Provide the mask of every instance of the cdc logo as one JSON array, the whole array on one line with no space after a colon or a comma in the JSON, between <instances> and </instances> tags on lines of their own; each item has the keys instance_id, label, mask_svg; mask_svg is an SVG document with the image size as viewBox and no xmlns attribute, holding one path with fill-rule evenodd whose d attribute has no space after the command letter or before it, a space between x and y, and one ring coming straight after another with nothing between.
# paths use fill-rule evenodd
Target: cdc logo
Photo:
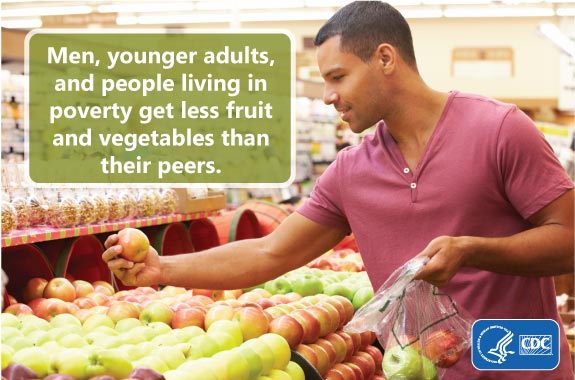
<instances>
[{"instance_id":1,"label":"cdc logo","mask_svg":"<svg viewBox=\"0 0 575 380\"><path fill-rule=\"evenodd\" d=\"M509 320L477 320L472 327L472 363L478 370L550 370L556 368L559 362L559 327L554 320L546 320L511 319Z\"/></svg>"}]
</instances>

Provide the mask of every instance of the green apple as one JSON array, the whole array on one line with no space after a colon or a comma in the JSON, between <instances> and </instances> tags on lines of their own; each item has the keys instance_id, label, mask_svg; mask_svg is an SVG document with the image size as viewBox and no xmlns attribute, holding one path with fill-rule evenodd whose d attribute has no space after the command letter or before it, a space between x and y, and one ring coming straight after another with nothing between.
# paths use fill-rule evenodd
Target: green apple
<instances>
[{"instance_id":1,"label":"green apple","mask_svg":"<svg viewBox=\"0 0 575 380\"><path fill-rule=\"evenodd\" d=\"M219 351L219 345L215 339L211 337L207 335L201 335L193 338L189 341L190 345L189 351L187 352L186 356L188 359L197 359L205 357L210 357Z\"/></svg>"},{"instance_id":2,"label":"green apple","mask_svg":"<svg viewBox=\"0 0 575 380\"><path fill-rule=\"evenodd\" d=\"M141 321L140 320L136 318L131 317L129 318L122 319L116 322L115 329L117 331L120 333L124 333L130 330L135 327L141 326L143 325Z\"/></svg>"},{"instance_id":3,"label":"green apple","mask_svg":"<svg viewBox=\"0 0 575 380\"><path fill-rule=\"evenodd\" d=\"M157 346L174 346L180 342L179 338L174 334L170 332L167 333L158 335L153 338L152 337L151 343L152 343Z\"/></svg>"},{"instance_id":4,"label":"green apple","mask_svg":"<svg viewBox=\"0 0 575 380\"><path fill-rule=\"evenodd\" d=\"M111 327L106 325L102 325L104 326L98 326L91 330L90 332L93 332L102 333L109 336L119 336L120 334L118 331Z\"/></svg>"},{"instance_id":5,"label":"green apple","mask_svg":"<svg viewBox=\"0 0 575 380\"><path fill-rule=\"evenodd\" d=\"M41 347L27 347L15 352L12 356L12 363L18 363L24 365L29 368L33 371L41 378L45 377L48 373L50 366L50 357L46 351Z\"/></svg>"},{"instance_id":6,"label":"green apple","mask_svg":"<svg viewBox=\"0 0 575 380\"><path fill-rule=\"evenodd\" d=\"M16 315L9 313L4 313L6 312L2 313L1 312L0 321L0 326L2 326L2 329L9 326L12 327L17 327L20 325L20 321L18 317Z\"/></svg>"},{"instance_id":7,"label":"green apple","mask_svg":"<svg viewBox=\"0 0 575 380\"><path fill-rule=\"evenodd\" d=\"M17 327L9 326L2 326L1 333L2 339L5 340L10 339L14 337L23 337L24 335L21 330L20 331Z\"/></svg>"},{"instance_id":8,"label":"green apple","mask_svg":"<svg viewBox=\"0 0 575 380\"><path fill-rule=\"evenodd\" d=\"M290 281L292 286L292 290L297 293L303 296L307 296L312 295L323 293L323 284L320 279L312 274L303 274L295 277Z\"/></svg>"},{"instance_id":9,"label":"green apple","mask_svg":"<svg viewBox=\"0 0 575 380\"><path fill-rule=\"evenodd\" d=\"M162 374L170 370L167 364L161 359L155 356L148 355L150 356L145 356L133 362L134 368L150 368L155 370Z\"/></svg>"},{"instance_id":10,"label":"green apple","mask_svg":"<svg viewBox=\"0 0 575 380\"><path fill-rule=\"evenodd\" d=\"M422 380L438 380L438 372L436 367L432 361L428 358L424 356L422 356L422 367L423 375Z\"/></svg>"},{"instance_id":11,"label":"green apple","mask_svg":"<svg viewBox=\"0 0 575 380\"><path fill-rule=\"evenodd\" d=\"M197 326L188 326L175 330L177 334L183 341L183 342L187 342L191 339L197 336L204 335L205 331L199 327Z\"/></svg>"},{"instance_id":12,"label":"green apple","mask_svg":"<svg viewBox=\"0 0 575 380\"><path fill-rule=\"evenodd\" d=\"M133 368L133 366L126 354L118 349L107 349L97 352L95 352L88 357L89 362L86 370L89 377L108 375L118 379L122 379L127 378Z\"/></svg>"},{"instance_id":13,"label":"green apple","mask_svg":"<svg viewBox=\"0 0 575 380\"><path fill-rule=\"evenodd\" d=\"M245 347L253 350L260 358L262 364L262 368L260 376L268 374L273 368L275 360L274 353L270 347L261 340L261 337L244 342L240 348L244 348Z\"/></svg>"},{"instance_id":14,"label":"green apple","mask_svg":"<svg viewBox=\"0 0 575 380\"><path fill-rule=\"evenodd\" d=\"M402 348L399 344L386 350L383 358L382 367L385 375L389 380L410 379L420 379L422 371L422 356L417 350L411 347Z\"/></svg>"},{"instance_id":15,"label":"green apple","mask_svg":"<svg viewBox=\"0 0 575 380\"><path fill-rule=\"evenodd\" d=\"M272 351L274 358L273 369L283 369L288 364L291 359L291 350L289 345L287 341L281 335L271 333L267 333L256 339L266 344Z\"/></svg>"},{"instance_id":16,"label":"green apple","mask_svg":"<svg viewBox=\"0 0 575 380\"><path fill-rule=\"evenodd\" d=\"M72 376L75 378L82 379L87 378L86 370L89 362L88 359L88 355L84 350L77 348L68 348L54 354L50 359L50 372Z\"/></svg>"},{"instance_id":17,"label":"green apple","mask_svg":"<svg viewBox=\"0 0 575 380\"><path fill-rule=\"evenodd\" d=\"M51 327L49 322L32 314L26 314L19 317L20 323L19 327L23 334L26 335L33 331L41 330L48 331Z\"/></svg>"},{"instance_id":18,"label":"green apple","mask_svg":"<svg viewBox=\"0 0 575 380\"><path fill-rule=\"evenodd\" d=\"M292 377L286 372L282 370L278 369L272 369L268 375L270 378L277 380L292 380Z\"/></svg>"},{"instance_id":19,"label":"green apple","mask_svg":"<svg viewBox=\"0 0 575 380\"><path fill-rule=\"evenodd\" d=\"M227 373L225 367L217 365L217 361L212 358L200 358L200 359L188 361L180 366L177 370L164 373L165 380L219 380L226 379Z\"/></svg>"},{"instance_id":20,"label":"green apple","mask_svg":"<svg viewBox=\"0 0 575 380\"><path fill-rule=\"evenodd\" d=\"M212 331L211 333L205 334L210 337L217 343L219 348L218 351L223 351L230 350L238 346L233 336L226 332L220 331Z\"/></svg>"},{"instance_id":21,"label":"green apple","mask_svg":"<svg viewBox=\"0 0 575 380\"><path fill-rule=\"evenodd\" d=\"M170 326L173 316L173 311L165 302L159 301L153 301L147 305L141 310L139 318L144 323L148 324L152 322L162 322Z\"/></svg>"},{"instance_id":22,"label":"green apple","mask_svg":"<svg viewBox=\"0 0 575 380\"><path fill-rule=\"evenodd\" d=\"M185 356L180 349L174 346L162 346L152 351L151 355L160 359L167 365L169 369L177 369L180 365L186 361L186 357Z\"/></svg>"},{"instance_id":23,"label":"green apple","mask_svg":"<svg viewBox=\"0 0 575 380\"><path fill-rule=\"evenodd\" d=\"M170 325L165 323L166 322L158 321L152 321L147 324L147 325L151 330L150 329L151 334L148 338L148 340L150 340L157 336L169 333L173 330L172 329Z\"/></svg>"},{"instance_id":24,"label":"green apple","mask_svg":"<svg viewBox=\"0 0 575 380\"><path fill-rule=\"evenodd\" d=\"M58 339L58 344L66 348L79 348L84 346L88 344L86 340L80 335L76 333L71 333L63 336Z\"/></svg>"},{"instance_id":25,"label":"green apple","mask_svg":"<svg viewBox=\"0 0 575 380\"><path fill-rule=\"evenodd\" d=\"M232 336L234 340L234 346L238 346L242 344L243 340L243 335L240 323L236 320L230 320L222 319L213 322L208 328L206 334L209 335L215 332L224 332Z\"/></svg>"},{"instance_id":26,"label":"green apple","mask_svg":"<svg viewBox=\"0 0 575 380\"><path fill-rule=\"evenodd\" d=\"M372 287L370 286L362 286L355 292L352 301L355 310L359 309L362 306L372 299L374 295L374 291Z\"/></svg>"},{"instance_id":27,"label":"green apple","mask_svg":"<svg viewBox=\"0 0 575 380\"><path fill-rule=\"evenodd\" d=\"M331 296L336 295L340 295L346 298L351 301L353 298L355 291L356 290L349 287L349 286L343 283L339 282L337 283L333 283L329 285L324 288L324 294L330 295Z\"/></svg>"},{"instance_id":28,"label":"green apple","mask_svg":"<svg viewBox=\"0 0 575 380\"><path fill-rule=\"evenodd\" d=\"M290 376L292 380L305 380L305 375L304 371L301 366L297 363L293 361L291 361L285 366L287 367L283 370Z\"/></svg>"},{"instance_id":29,"label":"green apple","mask_svg":"<svg viewBox=\"0 0 575 380\"><path fill-rule=\"evenodd\" d=\"M286 294L292 291L292 286L289 280L283 277L278 277L278 278L265 282L264 289L273 294Z\"/></svg>"},{"instance_id":30,"label":"green apple","mask_svg":"<svg viewBox=\"0 0 575 380\"><path fill-rule=\"evenodd\" d=\"M16 351L29 347L33 347L34 346L34 342L29 338L25 336L14 336L10 338L3 340L4 341L2 342L11 347Z\"/></svg>"},{"instance_id":31,"label":"green apple","mask_svg":"<svg viewBox=\"0 0 575 380\"><path fill-rule=\"evenodd\" d=\"M249 374L246 380L255 380L259 377L262 372L263 368L262 359L252 348L248 347L244 344L236 349L240 355L244 357L248 363L249 367Z\"/></svg>"},{"instance_id":32,"label":"green apple","mask_svg":"<svg viewBox=\"0 0 575 380\"><path fill-rule=\"evenodd\" d=\"M82 325L83 330L86 332L90 332L96 328L100 326L107 326L113 329L115 325L114 321L106 315L97 313L91 315L86 319Z\"/></svg>"},{"instance_id":33,"label":"green apple","mask_svg":"<svg viewBox=\"0 0 575 380\"><path fill-rule=\"evenodd\" d=\"M247 359L236 350L228 350L219 352L213 356L217 366L222 366L226 369L227 375L226 379L247 379L250 373L250 368Z\"/></svg>"},{"instance_id":34,"label":"green apple","mask_svg":"<svg viewBox=\"0 0 575 380\"><path fill-rule=\"evenodd\" d=\"M51 327L56 327L69 328L72 326L78 327L78 328L82 326L82 324L78 318L71 314L67 313L62 313L64 314L58 314L53 317L50 322L49 321Z\"/></svg>"},{"instance_id":35,"label":"green apple","mask_svg":"<svg viewBox=\"0 0 575 380\"><path fill-rule=\"evenodd\" d=\"M14 350L13 348L5 344L2 344L1 349L1 368L3 369L7 367L10 364L15 351Z\"/></svg>"}]
</instances>

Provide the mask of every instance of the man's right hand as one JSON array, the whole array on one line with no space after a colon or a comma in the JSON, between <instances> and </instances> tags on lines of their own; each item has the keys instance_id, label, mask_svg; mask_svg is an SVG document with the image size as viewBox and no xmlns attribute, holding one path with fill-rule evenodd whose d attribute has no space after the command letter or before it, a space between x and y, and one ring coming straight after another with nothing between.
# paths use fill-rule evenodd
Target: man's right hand
<instances>
[{"instance_id":1,"label":"man's right hand","mask_svg":"<svg viewBox=\"0 0 575 380\"><path fill-rule=\"evenodd\" d=\"M106 240L104 244L106 249L102 254L102 258L107 264L109 268L122 283L129 286L151 286L156 285L160 282L161 274L160 258L156 250L151 246L144 262L136 263L125 259L120 256L122 248L118 243L118 234L112 234Z\"/></svg>"}]
</instances>

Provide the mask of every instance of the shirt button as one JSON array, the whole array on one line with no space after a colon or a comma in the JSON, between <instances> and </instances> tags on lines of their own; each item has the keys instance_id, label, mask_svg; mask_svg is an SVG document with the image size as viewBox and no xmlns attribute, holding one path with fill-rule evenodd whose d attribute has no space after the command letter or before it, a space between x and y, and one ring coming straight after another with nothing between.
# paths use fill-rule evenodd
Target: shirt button
<instances>
[{"instance_id":1,"label":"shirt button","mask_svg":"<svg viewBox=\"0 0 575 380\"><path fill-rule=\"evenodd\" d=\"M403 171L405 174L409 173L410 171L410 169L408 168L404 168Z\"/></svg>"},{"instance_id":2,"label":"shirt button","mask_svg":"<svg viewBox=\"0 0 575 380\"><path fill-rule=\"evenodd\" d=\"M417 187L416 183L411 183L410 186L413 190L414 189Z\"/></svg>"}]
</instances>

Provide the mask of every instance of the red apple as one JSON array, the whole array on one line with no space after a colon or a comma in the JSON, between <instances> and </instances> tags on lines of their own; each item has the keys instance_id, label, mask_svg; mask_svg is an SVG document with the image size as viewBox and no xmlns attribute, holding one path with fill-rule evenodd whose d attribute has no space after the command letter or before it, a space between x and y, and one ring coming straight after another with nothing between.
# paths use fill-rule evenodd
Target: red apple
<instances>
[{"instance_id":1,"label":"red apple","mask_svg":"<svg viewBox=\"0 0 575 380\"><path fill-rule=\"evenodd\" d=\"M97 280L92 283L95 292L101 293L105 295L110 296L114 294L115 292L113 285L106 281L102 280Z\"/></svg>"},{"instance_id":2,"label":"red apple","mask_svg":"<svg viewBox=\"0 0 575 380\"><path fill-rule=\"evenodd\" d=\"M256 307L244 306L246 307L241 307L234 313L233 319L239 322L244 341L254 338L256 338L268 332L269 328L269 322L263 311L259 305L255 304Z\"/></svg>"},{"instance_id":3,"label":"red apple","mask_svg":"<svg viewBox=\"0 0 575 380\"><path fill-rule=\"evenodd\" d=\"M330 358L328 353L322 346L315 343L312 343L308 346L315 351L317 359L317 364L316 368L321 375L324 376L330 367Z\"/></svg>"},{"instance_id":4,"label":"red apple","mask_svg":"<svg viewBox=\"0 0 575 380\"><path fill-rule=\"evenodd\" d=\"M315 368L317 368L318 362L317 354L313 348L309 347L309 345L305 344L299 344L295 349L295 351L299 353L302 356Z\"/></svg>"},{"instance_id":5,"label":"red apple","mask_svg":"<svg viewBox=\"0 0 575 380\"><path fill-rule=\"evenodd\" d=\"M346 379L340 370L332 368L330 368L323 378L323 380L349 380L347 379Z\"/></svg>"},{"instance_id":6,"label":"red apple","mask_svg":"<svg viewBox=\"0 0 575 380\"><path fill-rule=\"evenodd\" d=\"M277 305L277 302L269 298L260 298L255 301L256 304L260 305L262 309L266 309L273 306Z\"/></svg>"},{"instance_id":7,"label":"red apple","mask_svg":"<svg viewBox=\"0 0 575 380\"><path fill-rule=\"evenodd\" d=\"M205 308L198 306L192 306L187 309L180 309L175 311L172 320L171 328L182 328L188 326L197 326L204 330L205 324L204 324L206 313Z\"/></svg>"},{"instance_id":8,"label":"red apple","mask_svg":"<svg viewBox=\"0 0 575 380\"><path fill-rule=\"evenodd\" d=\"M85 297L79 297L74 300L73 303L79 307L81 309L88 309L95 306L99 306L93 298Z\"/></svg>"},{"instance_id":9,"label":"red apple","mask_svg":"<svg viewBox=\"0 0 575 380\"><path fill-rule=\"evenodd\" d=\"M63 277L57 277L48 281L44 289L42 297L47 298L57 298L64 301L68 302L72 302L76 298L76 294L75 289L72 283L67 279Z\"/></svg>"},{"instance_id":10,"label":"red apple","mask_svg":"<svg viewBox=\"0 0 575 380\"><path fill-rule=\"evenodd\" d=\"M194 294L192 297L193 300L198 301L203 305L205 306L213 304L214 302L212 298L207 296L201 295L196 295L194 289Z\"/></svg>"},{"instance_id":11,"label":"red apple","mask_svg":"<svg viewBox=\"0 0 575 380\"><path fill-rule=\"evenodd\" d=\"M34 299L42 297L44 289L49 280L39 277L33 277L28 280L24 288L22 295L24 302L27 303Z\"/></svg>"},{"instance_id":12,"label":"red apple","mask_svg":"<svg viewBox=\"0 0 575 380\"><path fill-rule=\"evenodd\" d=\"M76 293L76 297L85 297L86 295L95 291L94 287L90 282L83 280L74 280L72 283L74 286Z\"/></svg>"},{"instance_id":13,"label":"red apple","mask_svg":"<svg viewBox=\"0 0 575 380\"><path fill-rule=\"evenodd\" d=\"M375 346L370 345L366 347L364 351L369 354L371 355L374 360L376 368L376 370L382 368L383 354L381 350Z\"/></svg>"},{"instance_id":14,"label":"red apple","mask_svg":"<svg viewBox=\"0 0 575 380\"><path fill-rule=\"evenodd\" d=\"M345 332L340 330L335 333L345 340L346 348L347 348L346 355L343 361L349 361L349 360L353 355L355 351L354 343L352 338L349 334Z\"/></svg>"},{"instance_id":15,"label":"red apple","mask_svg":"<svg viewBox=\"0 0 575 380\"><path fill-rule=\"evenodd\" d=\"M121 256L126 259L135 262L142 262L146 259L150 246L149 241L145 233L138 229L132 228L125 228L118 232L118 243L122 248Z\"/></svg>"},{"instance_id":16,"label":"red apple","mask_svg":"<svg viewBox=\"0 0 575 380\"><path fill-rule=\"evenodd\" d=\"M285 338L292 349L296 347L301 343L303 338L304 330L301 324L293 317L289 315L285 314L277 317L272 320L269 325L269 332L278 334Z\"/></svg>"},{"instance_id":17,"label":"red apple","mask_svg":"<svg viewBox=\"0 0 575 380\"><path fill-rule=\"evenodd\" d=\"M355 378L355 373L353 369L352 369L348 366L342 363L338 363L333 366L331 370L339 371L343 376L344 380L354 380Z\"/></svg>"},{"instance_id":18,"label":"red apple","mask_svg":"<svg viewBox=\"0 0 575 380\"><path fill-rule=\"evenodd\" d=\"M92 299L100 306L106 306L110 304L111 302L110 296L109 296L97 291L95 291L85 296L88 298Z\"/></svg>"},{"instance_id":19,"label":"red apple","mask_svg":"<svg viewBox=\"0 0 575 380\"><path fill-rule=\"evenodd\" d=\"M341 329L345 325L347 317L346 313L347 313L346 309L342 303L338 300L332 297L333 296L328 296L330 297L324 299L321 304L326 303L330 304L331 305L335 308L337 309L339 316L339 322L338 329Z\"/></svg>"},{"instance_id":20,"label":"red apple","mask_svg":"<svg viewBox=\"0 0 575 380\"><path fill-rule=\"evenodd\" d=\"M376 338L376 334L374 332L370 331L364 331L360 333L361 341L360 347L360 351L364 351L366 347L370 345L374 342Z\"/></svg>"},{"instance_id":21,"label":"red apple","mask_svg":"<svg viewBox=\"0 0 575 380\"><path fill-rule=\"evenodd\" d=\"M298 309L293 311L289 314L293 317L300 323L303 328L304 333L302 340L303 343L314 343L319 338L320 332L320 323L316 316L310 312L305 309Z\"/></svg>"},{"instance_id":22,"label":"red apple","mask_svg":"<svg viewBox=\"0 0 575 380\"><path fill-rule=\"evenodd\" d=\"M129 302L125 301L114 301L109 307L106 313L106 315L112 319L115 323L122 319L130 318L134 318L138 319L140 314L140 310L138 306Z\"/></svg>"},{"instance_id":23,"label":"red apple","mask_svg":"<svg viewBox=\"0 0 575 380\"><path fill-rule=\"evenodd\" d=\"M17 316L20 316L26 314L33 314L33 311L31 307L26 304L22 303L15 303L6 307L3 311L3 313L8 313L13 314Z\"/></svg>"},{"instance_id":24,"label":"red apple","mask_svg":"<svg viewBox=\"0 0 575 380\"><path fill-rule=\"evenodd\" d=\"M70 312L69 304L67 302L57 298L48 298L40 301L36 306L35 314L39 317L45 319L49 321L56 315Z\"/></svg>"},{"instance_id":25,"label":"red apple","mask_svg":"<svg viewBox=\"0 0 575 380\"><path fill-rule=\"evenodd\" d=\"M355 312L355 310L351 301L345 297L340 295L334 295L329 298L331 298L340 301L340 303L344 306L345 312L345 320L344 324L348 323L352 319ZM327 297L326 300L328 300Z\"/></svg>"},{"instance_id":26,"label":"red apple","mask_svg":"<svg viewBox=\"0 0 575 380\"><path fill-rule=\"evenodd\" d=\"M339 325L339 316L336 320L332 319L332 314L326 310L323 306L319 305L312 305L304 309L316 316L320 324L320 331L319 336L324 337L328 334L337 330L337 326L335 323L336 321Z\"/></svg>"},{"instance_id":27,"label":"red apple","mask_svg":"<svg viewBox=\"0 0 575 380\"><path fill-rule=\"evenodd\" d=\"M325 350L328 355L329 359L329 367L331 367L335 364L337 363L338 355L338 354L334 346L331 342L324 338L321 338L317 340L315 344L319 345L320 346Z\"/></svg>"},{"instance_id":28,"label":"red apple","mask_svg":"<svg viewBox=\"0 0 575 380\"><path fill-rule=\"evenodd\" d=\"M363 380L365 379L364 374L360 367L356 364L351 362L344 362L343 364L347 366L353 370L354 371L355 379L359 380ZM371 377L370 379L367 380L371 380Z\"/></svg>"},{"instance_id":29,"label":"red apple","mask_svg":"<svg viewBox=\"0 0 575 380\"><path fill-rule=\"evenodd\" d=\"M463 340L461 337L451 330L445 329L441 329L431 333L424 343L424 351L426 356L439 367L446 368L453 366L460 359L463 352L462 348Z\"/></svg>"},{"instance_id":30,"label":"red apple","mask_svg":"<svg viewBox=\"0 0 575 380\"><path fill-rule=\"evenodd\" d=\"M329 313L331 325L329 329L330 332L334 332L338 330L340 322L341 322L340 317L338 310L333 304L320 300L316 306L324 309Z\"/></svg>"},{"instance_id":31,"label":"red apple","mask_svg":"<svg viewBox=\"0 0 575 380\"><path fill-rule=\"evenodd\" d=\"M352 339L354 347L354 354L358 352L360 350L362 342L360 333L350 332L348 332L348 334Z\"/></svg>"},{"instance_id":32,"label":"red apple","mask_svg":"<svg viewBox=\"0 0 575 380\"><path fill-rule=\"evenodd\" d=\"M372 356L365 352L359 351L354 355L350 358L349 362L353 363L360 367L363 373L365 379L370 379L375 373L376 369L375 362L372 357Z\"/></svg>"},{"instance_id":33,"label":"red apple","mask_svg":"<svg viewBox=\"0 0 575 380\"><path fill-rule=\"evenodd\" d=\"M335 349L337 354L335 362L338 363L344 361L348 355L348 350L350 358L353 353L353 348L349 350L345 339L341 336L336 333L329 333L324 339L331 343Z\"/></svg>"},{"instance_id":34,"label":"red apple","mask_svg":"<svg viewBox=\"0 0 575 380\"><path fill-rule=\"evenodd\" d=\"M212 304L207 310L205 317L205 322L204 320L206 331L212 323L218 320L232 320L235 313L235 311L233 307L229 305L223 304Z\"/></svg>"}]
</instances>

